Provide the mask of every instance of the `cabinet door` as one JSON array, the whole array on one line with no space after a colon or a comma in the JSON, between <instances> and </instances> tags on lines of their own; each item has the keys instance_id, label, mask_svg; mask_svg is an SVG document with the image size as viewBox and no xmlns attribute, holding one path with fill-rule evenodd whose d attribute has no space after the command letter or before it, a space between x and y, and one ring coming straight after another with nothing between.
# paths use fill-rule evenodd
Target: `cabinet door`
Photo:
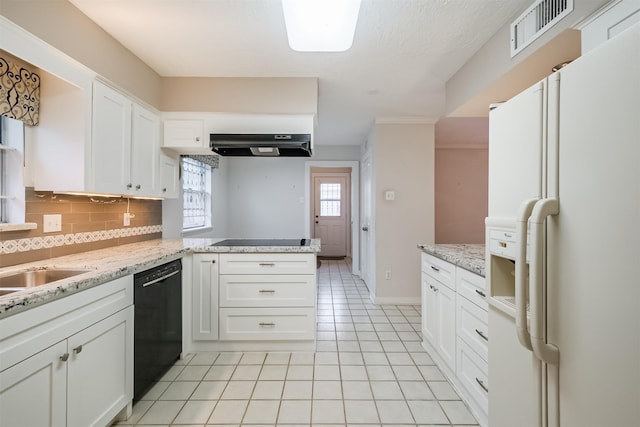
<instances>
[{"instance_id":1,"label":"cabinet door","mask_svg":"<svg viewBox=\"0 0 640 427\"><path fill-rule=\"evenodd\" d=\"M107 425L133 398L133 306L129 307L70 337L68 341L68 382L67 386L68 402L68 426L96 426Z\"/></svg>"},{"instance_id":2,"label":"cabinet door","mask_svg":"<svg viewBox=\"0 0 640 427\"><path fill-rule=\"evenodd\" d=\"M203 124L203 120L164 120L164 133L163 146L169 148L208 148L208 142L204 140Z\"/></svg>"},{"instance_id":3,"label":"cabinet door","mask_svg":"<svg viewBox=\"0 0 640 427\"><path fill-rule=\"evenodd\" d=\"M0 373L0 426L42 427L47 426L53 427L66 425L66 372L67 364L59 358L67 352L67 342L63 341L46 349Z\"/></svg>"},{"instance_id":4,"label":"cabinet door","mask_svg":"<svg viewBox=\"0 0 640 427\"><path fill-rule=\"evenodd\" d=\"M127 192L130 185L131 165L130 155L131 151L131 102L128 98L116 91L98 82L94 82L93 97L92 148L93 183L96 192L100 192L120 194Z\"/></svg>"},{"instance_id":5,"label":"cabinet door","mask_svg":"<svg viewBox=\"0 0 640 427\"><path fill-rule=\"evenodd\" d=\"M194 340L218 340L218 254L194 254L193 259L192 310L192 335Z\"/></svg>"},{"instance_id":6,"label":"cabinet door","mask_svg":"<svg viewBox=\"0 0 640 427\"><path fill-rule=\"evenodd\" d=\"M179 187L180 183L179 178L179 159L168 155L162 152L160 154L160 179L161 179L159 196L167 198L179 198Z\"/></svg>"},{"instance_id":7,"label":"cabinet door","mask_svg":"<svg viewBox=\"0 0 640 427\"><path fill-rule=\"evenodd\" d=\"M456 368L455 357L455 349L456 333L455 322L456 314L455 299L456 295L454 291L443 285L438 284L437 289L437 312L438 318L437 322L438 328L438 344L437 349L443 359L454 373Z\"/></svg>"},{"instance_id":8,"label":"cabinet door","mask_svg":"<svg viewBox=\"0 0 640 427\"><path fill-rule=\"evenodd\" d=\"M437 324L439 316L438 311L437 296L434 285L434 283L438 283L423 272L422 275L422 295L423 299L422 304L422 331L424 339L428 341L433 347L437 348Z\"/></svg>"},{"instance_id":9,"label":"cabinet door","mask_svg":"<svg viewBox=\"0 0 640 427\"><path fill-rule=\"evenodd\" d=\"M159 178L158 168L159 162L159 119L157 115L139 105L134 104L132 114L131 169L131 182L133 186L131 193L137 195L152 196L156 195Z\"/></svg>"}]
</instances>

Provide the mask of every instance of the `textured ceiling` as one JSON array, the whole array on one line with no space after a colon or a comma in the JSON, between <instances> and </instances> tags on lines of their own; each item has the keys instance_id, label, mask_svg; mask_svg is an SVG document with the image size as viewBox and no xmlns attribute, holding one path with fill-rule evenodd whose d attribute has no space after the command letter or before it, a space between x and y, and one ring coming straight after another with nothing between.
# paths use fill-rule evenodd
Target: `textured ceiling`
<instances>
[{"instance_id":1,"label":"textured ceiling","mask_svg":"<svg viewBox=\"0 0 640 427\"><path fill-rule=\"evenodd\" d=\"M315 139L316 144L361 144L375 118L406 118L434 120L443 115L445 96L444 84L493 34L527 6L532 0L362 0L353 46L349 51L340 53L303 53L292 51L288 46L280 0L69 0L78 8L162 76L205 77L317 77L319 81L319 111Z\"/></svg>"}]
</instances>

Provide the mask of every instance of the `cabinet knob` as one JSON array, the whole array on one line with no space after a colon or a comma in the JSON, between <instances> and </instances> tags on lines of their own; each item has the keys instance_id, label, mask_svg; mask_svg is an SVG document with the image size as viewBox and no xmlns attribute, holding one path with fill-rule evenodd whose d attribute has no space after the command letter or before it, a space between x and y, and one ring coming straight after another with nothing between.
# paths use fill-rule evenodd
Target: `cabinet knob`
<instances>
[{"instance_id":1,"label":"cabinet knob","mask_svg":"<svg viewBox=\"0 0 640 427\"><path fill-rule=\"evenodd\" d=\"M365 226L361 228L363 232L364 230L365 232L368 231L368 227Z\"/></svg>"},{"instance_id":2,"label":"cabinet knob","mask_svg":"<svg viewBox=\"0 0 640 427\"><path fill-rule=\"evenodd\" d=\"M196 137L195 139L198 143L200 141L200 137Z\"/></svg>"},{"instance_id":3,"label":"cabinet knob","mask_svg":"<svg viewBox=\"0 0 640 427\"><path fill-rule=\"evenodd\" d=\"M139 184L135 186L136 190L140 190L141 189L141 185Z\"/></svg>"},{"instance_id":4,"label":"cabinet knob","mask_svg":"<svg viewBox=\"0 0 640 427\"><path fill-rule=\"evenodd\" d=\"M129 182L126 186L127 189L131 189L132 188L132 184L130 183Z\"/></svg>"},{"instance_id":5,"label":"cabinet knob","mask_svg":"<svg viewBox=\"0 0 640 427\"><path fill-rule=\"evenodd\" d=\"M64 353L64 354L59 357L59 358L62 362L66 362L67 361L69 357L69 353Z\"/></svg>"},{"instance_id":6,"label":"cabinet knob","mask_svg":"<svg viewBox=\"0 0 640 427\"><path fill-rule=\"evenodd\" d=\"M167 191L167 188L163 188L162 191L164 193L168 192Z\"/></svg>"},{"instance_id":7,"label":"cabinet knob","mask_svg":"<svg viewBox=\"0 0 640 427\"><path fill-rule=\"evenodd\" d=\"M83 347L84 346L80 345L72 350L76 354L78 354L82 352Z\"/></svg>"}]
</instances>

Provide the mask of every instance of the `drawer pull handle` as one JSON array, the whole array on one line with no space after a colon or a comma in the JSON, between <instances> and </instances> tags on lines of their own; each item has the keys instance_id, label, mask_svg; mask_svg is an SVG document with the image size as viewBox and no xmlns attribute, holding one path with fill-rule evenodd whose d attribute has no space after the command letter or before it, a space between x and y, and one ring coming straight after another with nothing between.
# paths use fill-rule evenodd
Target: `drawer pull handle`
<instances>
[{"instance_id":1,"label":"drawer pull handle","mask_svg":"<svg viewBox=\"0 0 640 427\"><path fill-rule=\"evenodd\" d=\"M59 358L62 362L66 362L67 361L69 357L69 353L67 353L65 352L64 354L59 357Z\"/></svg>"},{"instance_id":2,"label":"drawer pull handle","mask_svg":"<svg viewBox=\"0 0 640 427\"><path fill-rule=\"evenodd\" d=\"M507 247L507 243L505 242L500 241L499 243L498 241L498 243L501 248L505 248Z\"/></svg>"},{"instance_id":3,"label":"drawer pull handle","mask_svg":"<svg viewBox=\"0 0 640 427\"><path fill-rule=\"evenodd\" d=\"M439 268L436 267L432 265L433 266L430 266L433 271L438 272L440 271Z\"/></svg>"},{"instance_id":4,"label":"drawer pull handle","mask_svg":"<svg viewBox=\"0 0 640 427\"><path fill-rule=\"evenodd\" d=\"M484 391L488 393L489 391L488 387L485 386L484 382L476 377L475 379L477 383L481 386Z\"/></svg>"},{"instance_id":5,"label":"drawer pull handle","mask_svg":"<svg viewBox=\"0 0 640 427\"><path fill-rule=\"evenodd\" d=\"M474 291L480 296L483 298L486 298L486 294L482 291L477 289Z\"/></svg>"},{"instance_id":6,"label":"drawer pull handle","mask_svg":"<svg viewBox=\"0 0 640 427\"><path fill-rule=\"evenodd\" d=\"M260 263L259 265L262 267L272 267L276 265L273 263Z\"/></svg>"},{"instance_id":7,"label":"drawer pull handle","mask_svg":"<svg viewBox=\"0 0 640 427\"><path fill-rule=\"evenodd\" d=\"M73 353L77 354L81 353L83 348L82 345L80 345L72 350L75 352Z\"/></svg>"},{"instance_id":8,"label":"drawer pull handle","mask_svg":"<svg viewBox=\"0 0 640 427\"><path fill-rule=\"evenodd\" d=\"M503 235L507 238L512 238L512 234L510 233L505 233L507 232L503 233Z\"/></svg>"},{"instance_id":9,"label":"drawer pull handle","mask_svg":"<svg viewBox=\"0 0 640 427\"><path fill-rule=\"evenodd\" d=\"M275 290L262 289L258 291L260 292L258 293L275 293Z\"/></svg>"},{"instance_id":10,"label":"drawer pull handle","mask_svg":"<svg viewBox=\"0 0 640 427\"><path fill-rule=\"evenodd\" d=\"M261 322L260 321L259 326L264 327L274 327L275 325L275 323L269 322Z\"/></svg>"},{"instance_id":11,"label":"drawer pull handle","mask_svg":"<svg viewBox=\"0 0 640 427\"><path fill-rule=\"evenodd\" d=\"M486 341L488 341L488 337L485 334L485 333L477 329L475 329L476 333L480 336Z\"/></svg>"}]
</instances>

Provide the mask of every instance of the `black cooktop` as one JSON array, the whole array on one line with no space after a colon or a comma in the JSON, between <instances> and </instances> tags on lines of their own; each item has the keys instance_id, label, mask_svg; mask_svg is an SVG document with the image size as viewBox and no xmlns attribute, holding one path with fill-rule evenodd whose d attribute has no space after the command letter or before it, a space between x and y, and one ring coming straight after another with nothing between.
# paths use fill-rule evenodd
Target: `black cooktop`
<instances>
[{"instance_id":1,"label":"black cooktop","mask_svg":"<svg viewBox=\"0 0 640 427\"><path fill-rule=\"evenodd\" d=\"M210 245L213 246L292 246L297 247L306 246L310 246L311 239L227 239Z\"/></svg>"}]
</instances>

